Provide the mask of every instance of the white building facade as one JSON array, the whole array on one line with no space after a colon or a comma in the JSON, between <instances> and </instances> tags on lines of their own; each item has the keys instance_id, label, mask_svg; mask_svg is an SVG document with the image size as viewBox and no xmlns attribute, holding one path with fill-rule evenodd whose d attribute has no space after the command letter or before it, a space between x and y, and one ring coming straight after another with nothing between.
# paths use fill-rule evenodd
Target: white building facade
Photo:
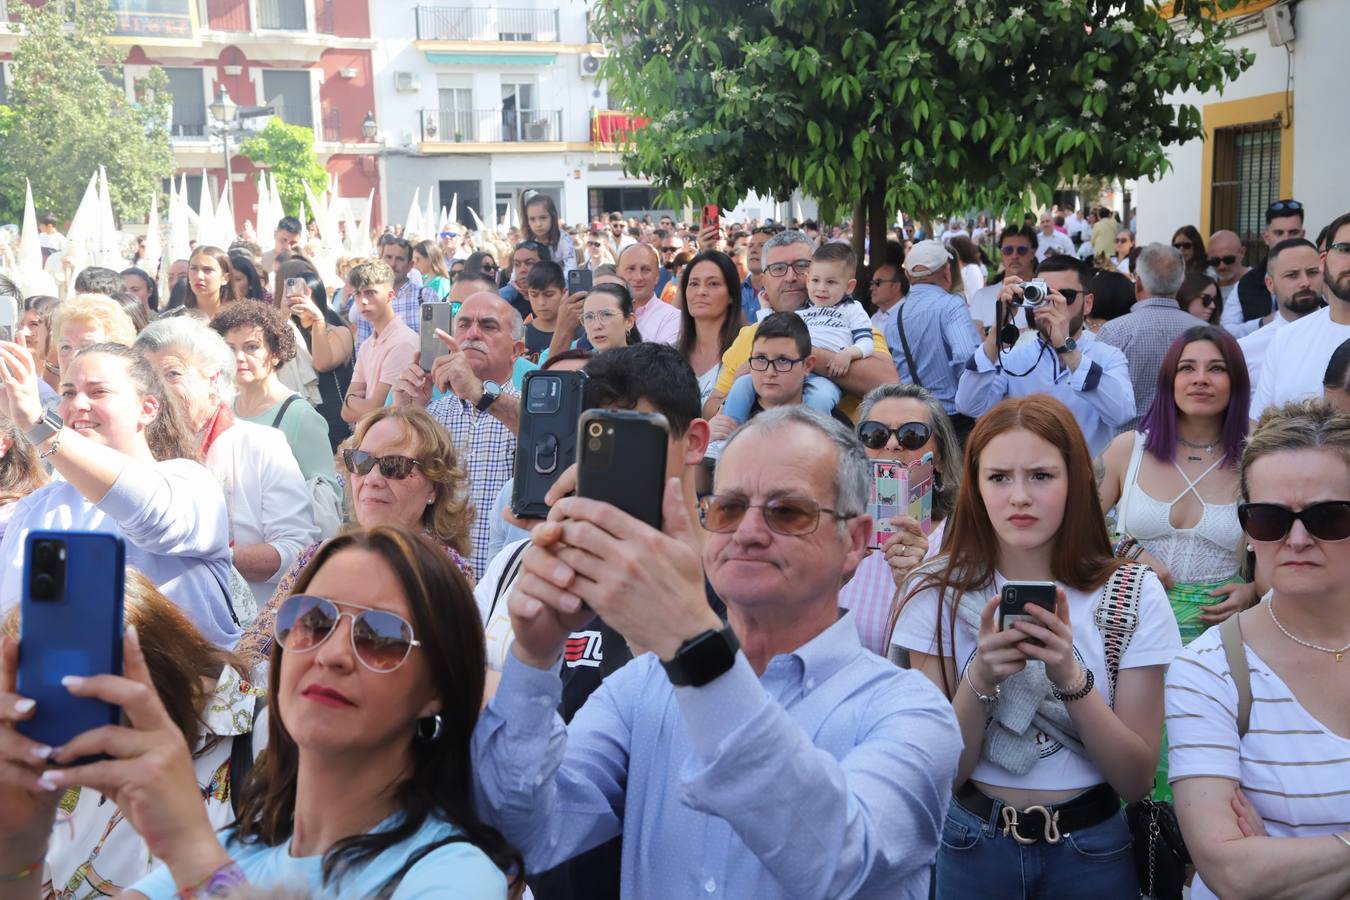
<instances>
[{"instance_id":1,"label":"white building facade","mask_svg":"<svg viewBox=\"0 0 1350 900\"><path fill-rule=\"evenodd\" d=\"M1237 32L1230 43L1252 51L1256 62L1220 94L1184 93L1172 100L1194 104L1202 113L1206 136L1169 151L1172 168L1157 182L1137 182L1138 240L1168 242L1178 226L1195 225L1204 237L1221 228L1236 231L1248 246L1249 264L1265 256L1261 235L1266 207L1276 199L1295 198L1303 203L1310 238L1335 217L1350 210L1350 179L1345 176L1345 161L1350 142L1350 106L1345 98L1346 47L1350 47L1350 3L1345 0L1253 0L1231 14Z\"/></svg>"}]
</instances>

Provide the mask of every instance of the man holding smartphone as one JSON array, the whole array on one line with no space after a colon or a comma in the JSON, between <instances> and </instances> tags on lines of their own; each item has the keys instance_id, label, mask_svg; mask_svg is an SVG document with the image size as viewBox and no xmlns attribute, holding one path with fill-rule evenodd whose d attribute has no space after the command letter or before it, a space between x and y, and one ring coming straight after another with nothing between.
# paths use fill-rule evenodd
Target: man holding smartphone
<instances>
[{"instance_id":1,"label":"man holding smartphone","mask_svg":"<svg viewBox=\"0 0 1350 900\"><path fill-rule=\"evenodd\" d=\"M862 559L872 522L864 511L871 469L861 445L846 427L804 407L786 407L757 416L731 437L720 461L714 495L701 501L702 535L684 505L679 480L667 481L661 531L596 500L562 498L535 532L508 602L515 638L496 694L480 719L473 742L478 809L525 854L527 870L546 869L620 833L624 837L623 896L664 896L672 884L699 886L707 893L767 900L787 896L924 898L962 744L950 704L921 674L898 668L862 648L850 614L838 615L838 590ZM568 727L553 711L561 692L556 673L567 636L595 613L645 653L603 682ZM706 603L704 570L729 612L725 626Z\"/></svg>"}]
</instances>

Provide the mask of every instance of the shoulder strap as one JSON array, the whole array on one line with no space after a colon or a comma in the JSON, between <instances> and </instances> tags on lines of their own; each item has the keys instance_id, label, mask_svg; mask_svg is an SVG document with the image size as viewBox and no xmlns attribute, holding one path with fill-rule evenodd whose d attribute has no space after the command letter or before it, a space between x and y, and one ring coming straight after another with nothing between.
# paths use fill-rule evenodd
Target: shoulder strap
<instances>
[{"instance_id":1,"label":"shoulder strap","mask_svg":"<svg viewBox=\"0 0 1350 900\"><path fill-rule=\"evenodd\" d=\"M1116 505L1116 531L1120 534L1127 534L1128 530L1126 526L1128 501L1131 490L1138 487L1137 481L1142 459L1144 435L1136 430L1131 447L1131 455L1126 472L1121 484L1121 494Z\"/></svg>"},{"instance_id":2,"label":"shoulder strap","mask_svg":"<svg viewBox=\"0 0 1350 900\"><path fill-rule=\"evenodd\" d=\"M1238 614L1233 614L1220 625L1219 631L1230 674L1236 688L1238 698L1237 721L1239 738L1245 737L1249 727L1252 701L1251 678Z\"/></svg>"},{"instance_id":3,"label":"shoulder strap","mask_svg":"<svg viewBox=\"0 0 1350 900\"><path fill-rule=\"evenodd\" d=\"M241 786L252 769L254 764L253 741L253 733L251 729L246 732L233 736L229 762L230 788L230 802L233 813L238 817L241 801Z\"/></svg>"},{"instance_id":4,"label":"shoulder strap","mask_svg":"<svg viewBox=\"0 0 1350 900\"><path fill-rule=\"evenodd\" d=\"M295 400L299 399L299 394L291 394L282 404L272 423L272 428L279 428L289 407Z\"/></svg>"},{"instance_id":5,"label":"shoulder strap","mask_svg":"<svg viewBox=\"0 0 1350 900\"><path fill-rule=\"evenodd\" d=\"M1102 598L1094 612L1095 621L1103 639L1104 653L1113 706L1119 665L1138 625L1139 616L1138 612L1143 578L1148 571L1148 567L1135 563L1127 563L1122 565L1111 575L1103 589Z\"/></svg>"},{"instance_id":6,"label":"shoulder strap","mask_svg":"<svg viewBox=\"0 0 1350 900\"><path fill-rule=\"evenodd\" d=\"M922 388L924 386L921 380L907 340L903 319L904 302L897 313L897 326L903 352L914 384Z\"/></svg>"},{"instance_id":7,"label":"shoulder strap","mask_svg":"<svg viewBox=\"0 0 1350 900\"><path fill-rule=\"evenodd\" d=\"M522 541L512 553L506 564L498 581L488 613L485 620L490 622L496 607L508 588L514 581L518 575L521 564L521 558L525 549L530 545L530 541Z\"/></svg>"}]
</instances>

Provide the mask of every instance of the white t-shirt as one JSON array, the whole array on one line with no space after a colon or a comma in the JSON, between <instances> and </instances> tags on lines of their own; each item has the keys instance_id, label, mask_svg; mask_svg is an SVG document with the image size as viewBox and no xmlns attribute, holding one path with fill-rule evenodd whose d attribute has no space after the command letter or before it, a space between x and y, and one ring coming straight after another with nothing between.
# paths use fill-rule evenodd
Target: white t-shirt
<instances>
[{"instance_id":1,"label":"white t-shirt","mask_svg":"<svg viewBox=\"0 0 1350 900\"><path fill-rule=\"evenodd\" d=\"M1350 337L1350 325L1337 324L1331 320L1330 307L1325 307L1283 327L1274 335L1266 352L1259 382L1254 392L1250 413L1252 419L1257 419L1266 408L1288 402L1322 395L1325 370L1334 351Z\"/></svg>"},{"instance_id":2,"label":"white t-shirt","mask_svg":"<svg viewBox=\"0 0 1350 900\"><path fill-rule=\"evenodd\" d=\"M978 289L969 302L971 319L980 322L986 329L994 325L997 308L996 304L1002 289L1002 280L997 283ZM1014 316L1014 321L1019 329L1025 330L1027 326L1025 315L1025 310L1019 307Z\"/></svg>"},{"instance_id":3,"label":"white t-shirt","mask_svg":"<svg viewBox=\"0 0 1350 900\"><path fill-rule=\"evenodd\" d=\"M1052 251L1057 254L1075 256L1076 252L1073 241L1065 234L1054 230L1049 236L1038 232L1037 236L1038 244L1036 251L1036 257L1038 261L1043 261L1048 254Z\"/></svg>"},{"instance_id":4,"label":"white t-shirt","mask_svg":"<svg viewBox=\"0 0 1350 900\"><path fill-rule=\"evenodd\" d=\"M1328 835L1350 828L1350 740L1334 734L1302 707L1286 684L1249 648L1245 647L1253 698L1247 735L1239 740L1237 725L1237 693L1226 662L1218 627L1199 636L1179 654L1167 674L1165 697L1169 736L1169 783L1190 777L1219 777L1237 782L1261 816L1268 836L1274 838ZM1214 900L1216 896L1197 875L1191 890L1191 900Z\"/></svg>"},{"instance_id":5,"label":"white t-shirt","mask_svg":"<svg viewBox=\"0 0 1350 900\"><path fill-rule=\"evenodd\" d=\"M1106 778L1088 758L1080 756L1044 734L1038 734L1039 760L1025 775L1017 775L981 757L970 776L973 780L997 787L1036 790L1068 790L1093 787ZM1120 669L1167 665L1182 648L1179 631L1163 587L1151 570L1143 577L1139 605L1139 624L1120 663ZM1111 703L1111 693L1104 655L1103 639L1093 616L1102 596L1101 588L1089 593L1065 587L1074 637L1075 657L1093 673L1097 690ZM934 628L938 620L936 589L927 589L915 595L901 610L891 643L912 652L936 655L939 649ZM975 654L978 632L958 618L955 633L955 659L958 678ZM952 636L948 630L953 604L958 598L949 593L944 599L942 651L952 656ZM1006 580L996 572L993 586L984 595L991 598L999 594Z\"/></svg>"},{"instance_id":6,"label":"white t-shirt","mask_svg":"<svg viewBox=\"0 0 1350 900\"><path fill-rule=\"evenodd\" d=\"M970 263L962 266L961 272L964 294L968 304L972 303L975 294L984 287L987 276L987 272L983 266L977 263Z\"/></svg>"},{"instance_id":7,"label":"white t-shirt","mask_svg":"<svg viewBox=\"0 0 1350 900\"><path fill-rule=\"evenodd\" d=\"M1259 382L1267 352L1278 330L1291 322L1277 313L1269 324L1262 326L1259 319L1253 321L1259 326L1237 340L1243 352L1249 375L1249 382L1254 393ZM1238 323L1243 328L1249 323Z\"/></svg>"}]
</instances>

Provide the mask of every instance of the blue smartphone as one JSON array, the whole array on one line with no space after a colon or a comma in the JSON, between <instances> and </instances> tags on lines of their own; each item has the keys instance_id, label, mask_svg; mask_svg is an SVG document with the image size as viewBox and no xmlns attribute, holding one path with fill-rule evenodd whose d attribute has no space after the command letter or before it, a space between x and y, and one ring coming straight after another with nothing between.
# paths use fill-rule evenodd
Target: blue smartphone
<instances>
[{"instance_id":1,"label":"blue smartphone","mask_svg":"<svg viewBox=\"0 0 1350 900\"><path fill-rule=\"evenodd\" d=\"M34 531L27 534L22 592L22 613L17 693L37 702L34 717L16 726L23 735L52 747L60 747L82 732L120 721L120 708L91 698L76 698L60 683L64 677L122 673L123 609L125 574L125 546L120 535L95 532Z\"/></svg>"}]
</instances>

